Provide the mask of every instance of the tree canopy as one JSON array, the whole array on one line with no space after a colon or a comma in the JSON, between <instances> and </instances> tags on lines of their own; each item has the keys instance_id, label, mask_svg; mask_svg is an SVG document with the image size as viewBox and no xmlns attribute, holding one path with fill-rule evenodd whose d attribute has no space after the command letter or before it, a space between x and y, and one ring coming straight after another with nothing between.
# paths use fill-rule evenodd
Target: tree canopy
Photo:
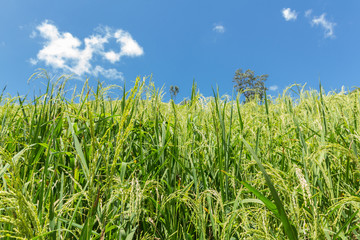
<instances>
[{"instance_id":1,"label":"tree canopy","mask_svg":"<svg viewBox=\"0 0 360 240\"><path fill-rule=\"evenodd\" d=\"M265 82L269 76L266 74L258 76L255 76L253 71L249 69L244 72L240 67L235 73L233 81L235 84L234 86L238 92L242 93L245 97L245 101L247 102L253 99L257 96L261 99L263 99L265 95L266 90L268 90L265 86Z\"/></svg>"},{"instance_id":2,"label":"tree canopy","mask_svg":"<svg viewBox=\"0 0 360 240\"><path fill-rule=\"evenodd\" d=\"M176 86L171 85L173 86L170 86L170 90L171 98L174 99L179 92L179 87L175 85Z\"/></svg>"}]
</instances>

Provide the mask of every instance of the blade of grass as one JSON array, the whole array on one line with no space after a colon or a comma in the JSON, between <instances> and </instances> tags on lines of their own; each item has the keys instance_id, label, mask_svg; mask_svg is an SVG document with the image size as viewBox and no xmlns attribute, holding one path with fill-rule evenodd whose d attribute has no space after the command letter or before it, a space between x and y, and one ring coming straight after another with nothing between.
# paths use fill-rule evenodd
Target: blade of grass
<instances>
[{"instance_id":1,"label":"blade of grass","mask_svg":"<svg viewBox=\"0 0 360 240\"><path fill-rule=\"evenodd\" d=\"M86 180L89 181L89 171L84 154L82 150L81 145L78 139L74 130L73 125L69 117L70 116L67 116L68 124L69 124L69 128L72 134L76 151L80 159L80 163Z\"/></svg>"}]
</instances>

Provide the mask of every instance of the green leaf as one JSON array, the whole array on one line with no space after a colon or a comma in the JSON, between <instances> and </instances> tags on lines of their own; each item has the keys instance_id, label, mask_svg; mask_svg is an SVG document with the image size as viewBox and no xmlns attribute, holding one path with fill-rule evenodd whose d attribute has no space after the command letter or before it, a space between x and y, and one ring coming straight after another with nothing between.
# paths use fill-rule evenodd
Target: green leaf
<instances>
[{"instance_id":1,"label":"green leaf","mask_svg":"<svg viewBox=\"0 0 360 240\"><path fill-rule=\"evenodd\" d=\"M341 232L347 227L358 213L360 210L358 210L352 214L345 223L340 229L334 236L333 239L336 239Z\"/></svg>"},{"instance_id":2,"label":"green leaf","mask_svg":"<svg viewBox=\"0 0 360 240\"><path fill-rule=\"evenodd\" d=\"M262 201L265 205L277 218L281 220L281 218L277 209L276 205L262 194L257 190L246 182L245 181L241 181L241 183L257 197Z\"/></svg>"},{"instance_id":3,"label":"green leaf","mask_svg":"<svg viewBox=\"0 0 360 240\"><path fill-rule=\"evenodd\" d=\"M265 178L266 182L270 189L272 197L274 198L276 207L279 213L279 216L282 223L283 223L285 232L289 239L291 240L295 239L296 240L298 239L297 233L295 228L290 222L286 214L285 210L276 190L270 178L257 155L250 145L245 140L242 136L241 139L243 142L245 146L257 163L257 164Z\"/></svg>"},{"instance_id":4,"label":"green leaf","mask_svg":"<svg viewBox=\"0 0 360 240\"><path fill-rule=\"evenodd\" d=\"M4 167L1 169L0 170L0 177L4 176L3 175L7 170L10 166L7 162Z\"/></svg>"},{"instance_id":5,"label":"green leaf","mask_svg":"<svg viewBox=\"0 0 360 240\"><path fill-rule=\"evenodd\" d=\"M134 228L127 236L125 240L132 240L134 236L135 232L137 228Z\"/></svg>"},{"instance_id":6,"label":"green leaf","mask_svg":"<svg viewBox=\"0 0 360 240\"><path fill-rule=\"evenodd\" d=\"M75 148L78 155L80 159L80 163L85 176L85 178L88 182L89 178L89 170L82 150L81 145L76 135L74 130L73 125L68 115L67 118L69 124L69 128L72 133L75 144Z\"/></svg>"}]
</instances>

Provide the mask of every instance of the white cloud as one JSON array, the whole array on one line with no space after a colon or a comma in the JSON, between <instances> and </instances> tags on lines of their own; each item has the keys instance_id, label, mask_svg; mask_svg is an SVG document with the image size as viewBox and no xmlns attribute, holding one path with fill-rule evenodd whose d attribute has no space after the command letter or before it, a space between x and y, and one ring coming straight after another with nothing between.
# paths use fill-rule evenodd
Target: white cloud
<instances>
[{"instance_id":1,"label":"white cloud","mask_svg":"<svg viewBox=\"0 0 360 240\"><path fill-rule=\"evenodd\" d=\"M35 38L37 36L37 32L36 31L32 31L29 37L31 38Z\"/></svg>"},{"instance_id":2,"label":"white cloud","mask_svg":"<svg viewBox=\"0 0 360 240\"><path fill-rule=\"evenodd\" d=\"M99 32L83 39L82 41L68 32L59 32L58 28L47 20L36 27L40 37L41 37L45 40L43 48L37 53L37 59L30 59L30 64L36 64L40 61L44 62L46 65L80 76L84 74L90 74L96 76L100 74L108 78L123 79L123 75L115 69L105 69L100 66L93 67L94 57L97 55L113 64L120 61L121 57L126 56L133 57L140 56L144 54L142 47L133 39L129 33L120 29L116 30L115 31L108 27L98 28ZM105 51L104 48L104 44L110 44L110 42L113 38L119 46L120 50L118 51L111 50ZM37 36L37 31L36 33L31 36Z\"/></svg>"},{"instance_id":3,"label":"white cloud","mask_svg":"<svg viewBox=\"0 0 360 240\"><path fill-rule=\"evenodd\" d=\"M115 69L111 68L112 69L105 69L102 67L98 65L94 68L93 73L94 74L92 75L97 76L100 74L105 77L109 79L119 79L124 80L123 73L119 72Z\"/></svg>"},{"instance_id":4,"label":"white cloud","mask_svg":"<svg viewBox=\"0 0 360 240\"><path fill-rule=\"evenodd\" d=\"M36 65L38 62L39 61L33 58L30 58L29 61L31 65Z\"/></svg>"},{"instance_id":5,"label":"white cloud","mask_svg":"<svg viewBox=\"0 0 360 240\"><path fill-rule=\"evenodd\" d=\"M295 10L291 10L290 8L283 8L282 10L282 14L285 20L288 21L293 20L294 22L297 18L297 14L298 15Z\"/></svg>"},{"instance_id":6,"label":"white cloud","mask_svg":"<svg viewBox=\"0 0 360 240\"><path fill-rule=\"evenodd\" d=\"M104 57L112 63L114 63L118 61L119 61L120 57L120 54L116 53L115 52L111 50L112 51L106 52L104 53Z\"/></svg>"},{"instance_id":7,"label":"white cloud","mask_svg":"<svg viewBox=\"0 0 360 240\"><path fill-rule=\"evenodd\" d=\"M269 87L269 90L271 91L275 91L279 88L278 87L277 85L273 85Z\"/></svg>"},{"instance_id":8,"label":"white cloud","mask_svg":"<svg viewBox=\"0 0 360 240\"><path fill-rule=\"evenodd\" d=\"M225 27L222 25L218 24L213 27L213 31L217 32L218 33L224 33L225 31Z\"/></svg>"},{"instance_id":9,"label":"white cloud","mask_svg":"<svg viewBox=\"0 0 360 240\"><path fill-rule=\"evenodd\" d=\"M117 42L120 43L121 47L120 57L121 56L139 56L143 54L143 49L138 45L136 41L132 39L131 35L129 33L122 30L117 30L114 35L114 38L115 36Z\"/></svg>"},{"instance_id":10,"label":"white cloud","mask_svg":"<svg viewBox=\"0 0 360 240\"><path fill-rule=\"evenodd\" d=\"M314 17L311 22L312 26L316 25L317 26L321 26L325 31L325 38L330 37L335 37L334 32L334 27L336 24L336 23L328 21L325 17L326 15L324 12L323 14L317 17Z\"/></svg>"},{"instance_id":11,"label":"white cloud","mask_svg":"<svg viewBox=\"0 0 360 240\"><path fill-rule=\"evenodd\" d=\"M310 17L312 13L313 10L311 9L309 9L305 11L305 17Z\"/></svg>"}]
</instances>

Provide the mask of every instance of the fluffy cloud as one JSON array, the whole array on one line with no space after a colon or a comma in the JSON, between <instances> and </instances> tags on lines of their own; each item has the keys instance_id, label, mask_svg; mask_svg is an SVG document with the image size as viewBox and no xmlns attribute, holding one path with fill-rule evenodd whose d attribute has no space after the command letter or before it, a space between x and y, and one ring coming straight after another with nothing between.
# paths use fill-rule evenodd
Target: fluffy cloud
<instances>
[{"instance_id":1,"label":"fluffy cloud","mask_svg":"<svg viewBox=\"0 0 360 240\"><path fill-rule=\"evenodd\" d=\"M282 14L285 20L288 21L293 20L294 22L297 18L297 14L295 10L291 10L290 8L286 8L282 9Z\"/></svg>"},{"instance_id":2,"label":"fluffy cloud","mask_svg":"<svg viewBox=\"0 0 360 240\"><path fill-rule=\"evenodd\" d=\"M98 65L94 68L93 73L93 75L97 77L99 75L101 75L109 79L122 79L124 78L122 73L117 71L117 70L112 68L110 69L105 69L102 67Z\"/></svg>"},{"instance_id":3,"label":"fluffy cloud","mask_svg":"<svg viewBox=\"0 0 360 240\"><path fill-rule=\"evenodd\" d=\"M306 9L304 16L310 20L310 24L313 26L319 26L323 28L325 33L324 34L325 38L331 37L335 37L334 32L334 28L336 25L336 23L328 21L326 18L326 14L324 13L319 16L312 16L313 12L313 10L312 9L308 9L307 11ZM297 14L295 10L291 10L290 8L284 8L282 11L283 17L284 17L286 21L295 20L296 20L297 16Z\"/></svg>"},{"instance_id":4,"label":"fluffy cloud","mask_svg":"<svg viewBox=\"0 0 360 240\"><path fill-rule=\"evenodd\" d=\"M123 56L133 57L140 56L144 54L142 47L133 39L129 33L120 29L116 30L115 31L108 27L104 27L99 29L98 33L85 38L82 41L68 32L59 32L58 28L53 24L46 20L36 28L38 35L45 40L43 47L38 53L36 59L30 59L30 63L34 65L41 61L47 65L79 76L86 74L97 76L100 74L107 78L118 79L123 79L123 74L115 69L105 69L97 64L94 68L94 56L100 56L102 60L105 60L113 64L119 61ZM105 51L105 44L109 45L111 40L114 40L119 46L119 51L111 50Z\"/></svg>"},{"instance_id":5,"label":"fluffy cloud","mask_svg":"<svg viewBox=\"0 0 360 240\"><path fill-rule=\"evenodd\" d=\"M143 54L143 50L138 44L135 40L134 41L129 33L122 30L117 30L114 35L114 38L115 36L117 42L120 43L121 47L121 49L120 56L124 55L125 56L139 56Z\"/></svg>"},{"instance_id":6,"label":"fluffy cloud","mask_svg":"<svg viewBox=\"0 0 360 240\"><path fill-rule=\"evenodd\" d=\"M271 91L275 91L279 88L278 87L277 85L273 85L269 87L269 90Z\"/></svg>"},{"instance_id":7,"label":"fluffy cloud","mask_svg":"<svg viewBox=\"0 0 360 240\"><path fill-rule=\"evenodd\" d=\"M217 32L218 33L224 33L225 31L225 27L222 25L218 24L213 27L213 31Z\"/></svg>"},{"instance_id":8,"label":"fluffy cloud","mask_svg":"<svg viewBox=\"0 0 360 240\"><path fill-rule=\"evenodd\" d=\"M334 32L334 26L337 24L329 21L325 18L326 14L324 12L323 14L317 17L314 17L311 22L312 26L317 25L315 26L320 26L324 29L325 33L325 38L330 37L335 37Z\"/></svg>"}]
</instances>

